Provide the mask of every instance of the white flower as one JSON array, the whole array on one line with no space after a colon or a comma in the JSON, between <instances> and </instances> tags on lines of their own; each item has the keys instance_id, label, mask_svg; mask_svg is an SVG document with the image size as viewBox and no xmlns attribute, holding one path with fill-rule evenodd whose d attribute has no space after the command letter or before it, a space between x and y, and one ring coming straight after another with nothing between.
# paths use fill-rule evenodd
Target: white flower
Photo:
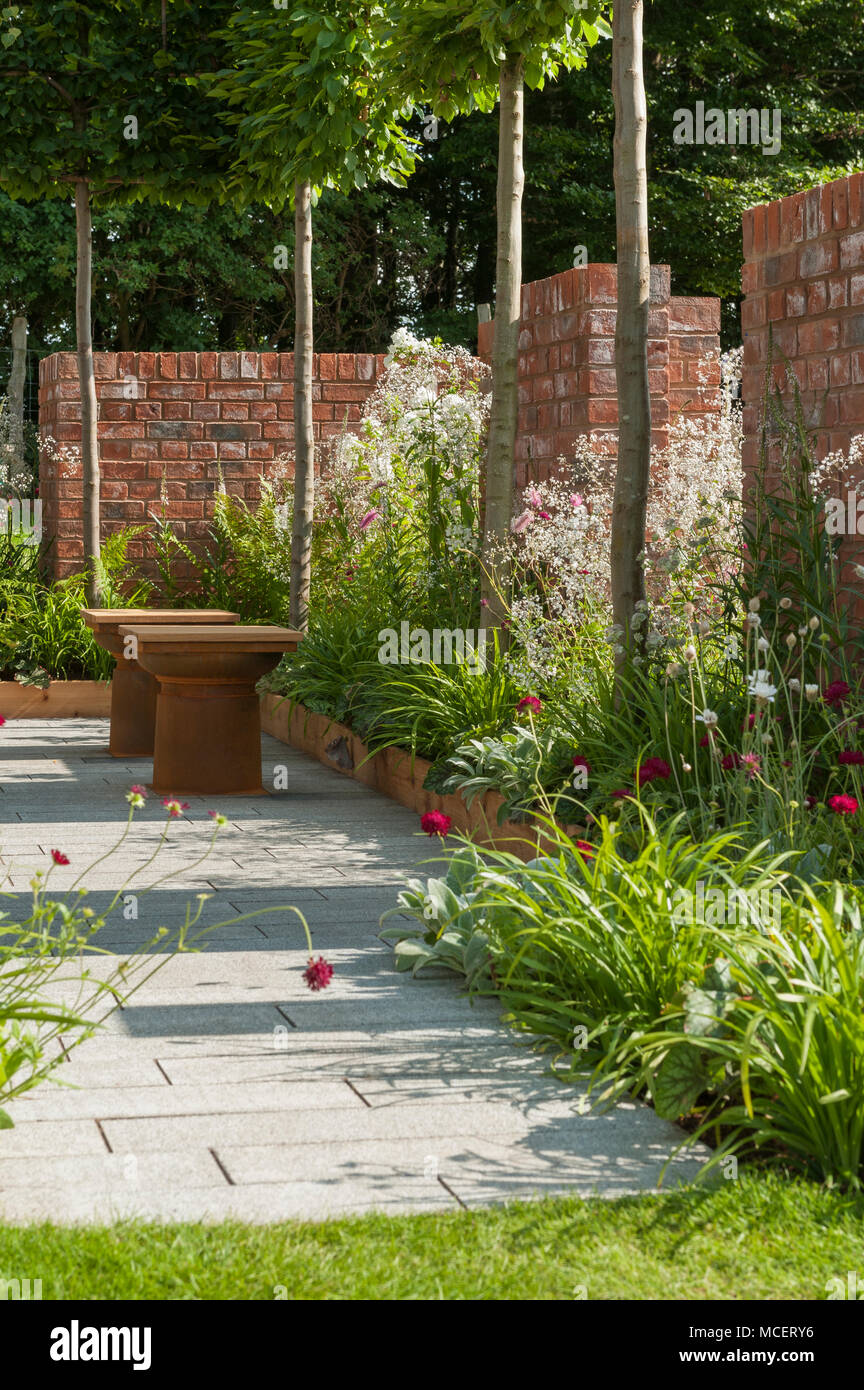
<instances>
[{"instance_id":1,"label":"white flower","mask_svg":"<svg viewBox=\"0 0 864 1390\"><path fill-rule=\"evenodd\" d=\"M696 661L697 657L696 647L690 644L684 648L684 656L687 661L691 663Z\"/></svg>"},{"instance_id":2,"label":"white flower","mask_svg":"<svg viewBox=\"0 0 864 1390\"><path fill-rule=\"evenodd\" d=\"M796 678L791 678L788 683L790 692L794 694L800 693L801 687L800 681Z\"/></svg>"},{"instance_id":3,"label":"white flower","mask_svg":"<svg viewBox=\"0 0 864 1390\"><path fill-rule=\"evenodd\" d=\"M780 599L779 603L780 609L787 610L791 607L792 601L788 596L784 596L784 597Z\"/></svg>"},{"instance_id":4,"label":"white flower","mask_svg":"<svg viewBox=\"0 0 864 1390\"><path fill-rule=\"evenodd\" d=\"M755 614L759 613L760 607L760 601L758 597L749 600L748 607L751 614Z\"/></svg>"},{"instance_id":5,"label":"white flower","mask_svg":"<svg viewBox=\"0 0 864 1390\"><path fill-rule=\"evenodd\" d=\"M805 684L805 694L806 698L809 702L813 702L819 698L819 686L815 684Z\"/></svg>"},{"instance_id":6,"label":"white flower","mask_svg":"<svg viewBox=\"0 0 864 1390\"><path fill-rule=\"evenodd\" d=\"M757 670L748 676L749 693L758 700L773 701L778 689L771 682L769 670Z\"/></svg>"},{"instance_id":7,"label":"white flower","mask_svg":"<svg viewBox=\"0 0 864 1390\"><path fill-rule=\"evenodd\" d=\"M864 566L855 563L854 568L855 572L858 577L864 579Z\"/></svg>"},{"instance_id":8,"label":"white flower","mask_svg":"<svg viewBox=\"0 0 864 1390\"><path fill-rule=\"evenodd\" d=\"M769 651L770 645L767 639L763 637L758 639L757 646L758 650L763 653Z\"/></svg>"},{"instance_id":9,"label":"white flower","mask_svg":"<svg viewBox=\"0 0 864 1390\"><path fill-rule=\"evenodd\" d=\"M696 715L696 719L705 724L706 728L715 727L719 721L719 714L707 708L700 714Z\"/></svg>"}]
</instances>

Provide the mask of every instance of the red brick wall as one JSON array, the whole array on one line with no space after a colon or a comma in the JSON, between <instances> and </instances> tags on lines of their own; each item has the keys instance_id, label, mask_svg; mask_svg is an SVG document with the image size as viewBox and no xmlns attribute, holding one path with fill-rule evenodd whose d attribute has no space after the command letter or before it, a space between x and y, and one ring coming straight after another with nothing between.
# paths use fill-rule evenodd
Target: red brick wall
<instances>
[{"instance_id":1,"label":"red brick wall","mask_svg":"<svg viewBox=\"0 0 864 1390\"><path fill-rule=\"evenodd\" d=\"M845 448L854 434L864 432L864 172L748 210L743 216L744 264L742 271L743 383L746 472L754 467L770 329L777 349L788 358L802 393L803 403L814 426L822 418L820 449ZM774 380L788 398L792 394L785 380L785 366L781 359L774 367Z\"/></svg>"},{"instance_id":2,"label":"red brick wall","mask_svg":"<svg viewBox=\"0 0 864 1390\"><path fill-rule=\"evenodd\" d=\"M293 354L163 352L95 354L102 481L102 535L128 525L147 522L150 513L159 510L164 476L169 518L180 536L193 542L205 534L220 471L227 491L251 501L257 499L261 475L273 468L276 459L293 452ZM365 354L319 355L314 360L314 431L321 442L358 418L383 366L383 357ZM50 553L58 577L79 569L83 558L81 461L58 465L46 450L39 468L45 538L55 537ZM40 362L40 430L63 446L81 445L80 398L75 354L60 352ZM141 559L144 547L138 543L132 557Z\"/></svg>"},{"instance_id":3,"label":"red brick wall","mask_svg":"<svg viewBox=\"0 0 864 1390\"><path fill-rule=\"evenodd\" d=\"M614 447L617 424L617 406L614 343L617 297L617 267L598 264L568 270L547 279L522 286L519 372L519 414L516 453L516 481L519 488L550 475L560 457L572 460L585 434L597 434ZM648 355L654 443L666 444L671 414L679 412L700 415L719 410L719 300L671 298L669 267L652 267ZM479 353L487 362L491 359L495 323L480 324Z\"/></svg>"}]
</instances>

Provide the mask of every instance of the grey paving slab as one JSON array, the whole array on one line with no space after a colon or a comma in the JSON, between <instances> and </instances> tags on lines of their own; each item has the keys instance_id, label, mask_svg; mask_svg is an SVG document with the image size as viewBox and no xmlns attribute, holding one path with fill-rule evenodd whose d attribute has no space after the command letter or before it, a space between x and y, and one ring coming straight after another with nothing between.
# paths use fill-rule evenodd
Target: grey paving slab
<instances>
[{"instance_id":1,"label":"grey paving slab","mask_svg":"<svg viewBox=\"0 0 864 1390\"><path fill-rule=\"evenodd\" d=\"M16 1128L0 1133L0 1218L10 1221L102 1221L130 1215L159 1220L312 1220L365 1211L455 1211L554 1192L614 1195L653 1189L683 1135L645 1106L626 1104L604 1115L590 1108L581 1089L556 1082L544 1058L500 1023L493 1000L472 1006L452 978L412 980L393 971L391 951L377 939L380 915L393 908L405 873L425 877L438 872L437 846L420 833L416 815L267 737L261 742L266 784L272 786L274 766L287 768L288 789L253 798L188 798L189 808L168 826L167 840L152 863L167 820L158 798L150 798L115 852L93 865L125 833L128 788L152 777L149 760L116 761L107 756L107 721L10 721L0 733L0 870L25 901L33 870L47 871L53 847L70 855L69 868L51 868L51 890L70 902L83 884L87 906L102 914L122 886L125 896L93 943L108 953L86 955L94 979L105 979L120 959L142 950L159 927L174 928L199 909L200 948L161 964L130 1002L55 1070L65 1085L45 1085L10 1106ZM317 952L336 967L331 989L312 996L301 981L307 947L292 905L304 912ZM692 1180L706 1155L700 1150L669 1162L666 1182ZM211 808L229 817L212 853L199 863L212 834ZM67 1000L69 986L57 986L51 998Z\"/></svg>"}]
</instances>

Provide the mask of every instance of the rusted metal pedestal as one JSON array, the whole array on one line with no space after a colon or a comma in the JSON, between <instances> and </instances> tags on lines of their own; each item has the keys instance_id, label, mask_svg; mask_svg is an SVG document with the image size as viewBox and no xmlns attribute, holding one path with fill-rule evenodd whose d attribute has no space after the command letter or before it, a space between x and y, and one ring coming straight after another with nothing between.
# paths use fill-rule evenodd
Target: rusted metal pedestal
<instances>
[{"instance_id":1,"label":"rusted metal pedestal","mask_svg":"<svg viewBox=\"0 0 864 1390\"><path fill-rule=\"evenodd\" d=\"M152 790L163 795L254 795L262 793L260 706L255 687L258 680L277 665L284 652L295 650L303 634L278 627L228 627L218 628L142 627L131 624L120 626L120 636L135 635L140 665L158 681L158 689Z\"/></svg>"},{"instance_id":2,"label":"rusted metal pedestal","mask_svg":"<svg viewBox=\"0 0 864 1390\"><path fill-rule=\"evenodd\" d=\"M143 669L124 643L119 631L121 624L151 625L222 626L237 623L239 614L219 610L189 610L81 609L83 620L93 631L95 641L116 657L116 665L112 681L109 751L113 757L153 756L158 684L152 675Z\"/></svg>"}]
</instances>

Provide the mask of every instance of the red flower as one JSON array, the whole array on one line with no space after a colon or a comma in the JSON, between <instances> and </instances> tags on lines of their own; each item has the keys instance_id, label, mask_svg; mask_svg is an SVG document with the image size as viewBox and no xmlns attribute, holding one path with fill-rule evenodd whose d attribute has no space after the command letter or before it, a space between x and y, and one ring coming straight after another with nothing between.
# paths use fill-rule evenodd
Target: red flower
<instances>
[{"instance_id":1,"label":"red flower","mask_svg":"<svg viewBox=\"0 0 864 1390\"><path fill-rule=\"evenodd\" d=\"M581 840L577 840L574 842L578 853L585 858L590 858L594 857L595 851L594 847L588 842Z\"/></svg>"},{"instance_id":2,"label":"red flower","mask_svg":"<svg viewBox=\"0 0 864 1390\"><path fill-rule=\"evenodd\" d=\"M853 815L859 810L859 803L855 798L844 794L837 794L829 799L828 804L831 810L837 814L842 815Z\"/></svg>"},{"instance_id":3,"label":"red flower","mask_svg":"<svg viewBox=\"0 0 864 1390\"><path fill-rule=\"evenodd\" d=\"M713 730L708 730L699 741L699 747L706 747L710 746L714 737L714 733Z\"/></svg>"},{"instance_id":4,"label":"red flower","mask_svg":"<svg viewBox=\"0 0 864 1390\"><path fill-rule=\"evenodd\" d=\"M539 712L542 708L542 701L538 698L532 695L528 695L519 700L516 706L516 710L529 709L535 712Z\"/></svg>"},{"instance_id":5,"label":"red flower","mask_svg":"<svg viewBox=\"0 0 864 1390\"><path fill-rule=\"evenodd\" d=\"M732 752L723 756L721 760L721 765L722 769L727 771L735 769L739 767L741 763L741 755L736 752Z\"/></svg>"},{"instance_id":6,"label":"red flower","mask_svg":"<svg viewBox=\"0 0 864 1390\"><path fill-rule=\"evenodd\" d=\"M823 694L823 699L825 703L832 707L840 707L850 692L850 687L845 681L836 681L829 684Z\"/></svg>"},{"instance_id":7,"label":"red flower","mask_svg":"<svg viewBox=\"0 0 864 1390\"><path fill-rule=\"evenodd\" d=\"M51 849L51 856L54 864L61 866L69 865L70 861L68 857L64 853L57 849Z\"/></svg>"},{"instance_id":8,"label":"red flower","mask_svg":"<svg viewBox=\"0 0 864 1390\"><path fill-rule=\"evenodd\" d=\"M447 835L451 828L452 820L448 815L438 811L431 811L421 815L421 829L431 836L438 835L442 837Z\"/></svg>"},{"instance_id":9,"label":"red flower","mask_svg":"<svg viewBox=\"0 0 864 1390\"><path fill-rule=\"evenodd\" d=\"M586 776L591 774L591 765L583 755L575 755L572 760L572 764L574 768L582 768L585 770Z\"/></svg>"},{"instance_id":10,"label":"red flower","mask_svg":"<svg viewBox=\"0 0 864 1390\"><path fill-rule=\"evenodd\" d=\"M325 989L329 984L334 973L333 967L320 956L317 962L310 956L308 966L304 972L303 977L309 989L313 991L319 991Z\"/></svg>"},{"instance_id":11,"label":"red flower","mask_svg":"<svg viewBox=\"0 0 864 1390\"><path fill-rule=\"evenodd\" d=\"M1 716L0 717L0 727L2 727L5 723L6 722L5 717Z\"/></svg>"},{"instance_id":12,"label":"red flower","mask_svg":"<svg viewBox=\"0 0 864 1390\"><path fill-rule=\"evenodd\" d=\"M629 797L633 795L632 789L625 788L623 789L618 789L610 793L610 797L613 799L619 799Z\"/></svg>"},{"instance_id":13,"label":"red flower","mask_svg":"<svg viewBox=\"0 0 864 1390\"><path fill-rule=\"evenodd\" d=\"M838 756L838 764L843 765L864 765L864 752L853 750L842 751Z\"/></svg>"},{"instance_id":14,"label":"red flower","mask_svg":"<svg viewBox=\"0 0 864 1390\"><path fill-rule=\"evenodd\" d=\"M658 757L652 757L642 763L637 774L637 783L640 787L647 784L656 779L668 779L671 775L671 768L666 761Z\"/></svg>"}]
</instances>

